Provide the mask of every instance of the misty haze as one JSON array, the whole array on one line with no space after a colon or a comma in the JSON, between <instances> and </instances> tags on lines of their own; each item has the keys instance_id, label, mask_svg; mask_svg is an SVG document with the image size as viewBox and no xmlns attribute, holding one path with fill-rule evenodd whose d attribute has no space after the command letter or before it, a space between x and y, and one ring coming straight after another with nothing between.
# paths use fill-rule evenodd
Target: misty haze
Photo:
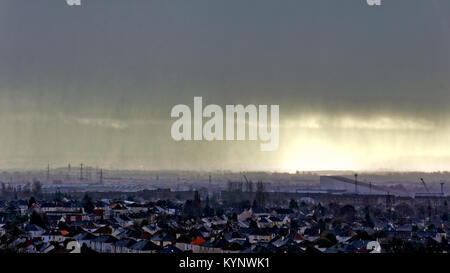
<instances>
[{"instance_id":1,"label":"misty haze","mask_svg":"<svg viewBox=\"0 0 450 273\"><path fill-rule=\"evenodd\" d=\"M274 256L268 254L334 253L449 253L450 220L448 207L450 180L450 0L410 0L380 1L270 0L170 0L135 1L113 0L80 1L50 0L0 0L0 253L166 253L187 255L164 263L168 270L189 267L192 254L264 254L268 268ZM192 261L192 267L216 267L219 262L212 259Z\"/></svg>"}]
</instances>

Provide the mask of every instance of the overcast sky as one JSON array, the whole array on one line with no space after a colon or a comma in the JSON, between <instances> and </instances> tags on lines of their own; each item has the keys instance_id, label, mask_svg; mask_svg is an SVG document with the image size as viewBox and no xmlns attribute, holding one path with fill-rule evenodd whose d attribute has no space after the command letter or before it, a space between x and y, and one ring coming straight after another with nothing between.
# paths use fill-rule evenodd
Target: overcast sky
<instances>
[{"instance_id":1,"label":"overcast sky","mask_svg":"<svg viewBox=\"0 0 450 273\"><path fill-rule=\"evenodd\" d=\"M1 0L0 5L0 168L45 168L49 162L53 166L81 163L113 168L159 169L306 170L329 169L377 170L450 170L450 0L384 0L382 7L369 7L364 0L229 0L225 1L197 0L124 1L120 0L82 0L82 7L68 7L64 0ZM193 96L203 96L204 104L280 104L280 146L276 152L260 152L259 142L174 142L170 135L170 109L177 104L193 105Z\"/></svg>"}]
</instances>

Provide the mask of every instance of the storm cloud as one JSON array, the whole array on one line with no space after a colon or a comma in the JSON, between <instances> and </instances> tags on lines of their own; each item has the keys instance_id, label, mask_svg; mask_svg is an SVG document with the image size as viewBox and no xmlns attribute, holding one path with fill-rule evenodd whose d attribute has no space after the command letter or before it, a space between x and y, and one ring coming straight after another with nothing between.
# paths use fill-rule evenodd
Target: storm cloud
<instances>
[{"instance_id":1,"label":"storm cloud","mask_svg":"<svg viewBox=\"0 0 450 273\"><path fill-rule=\"evenodd\" d=\"M297 0L157 1L83 0L81 7L70 7L63 1L3 0L0 4L0 168L44 168L49 163L64 166L70 162L117 168L170 169L294 170L337 169L450 170L450 164L450 80L450 2L445 0L406 0L386 1L379 7L370 7L363 1ZM170 109L177 104L193 105L193 96L202 96L205 104L280 104L280 146L277 152L260 152L259 143L175 142L170 136Z\"/></svg>"}]
</instances>

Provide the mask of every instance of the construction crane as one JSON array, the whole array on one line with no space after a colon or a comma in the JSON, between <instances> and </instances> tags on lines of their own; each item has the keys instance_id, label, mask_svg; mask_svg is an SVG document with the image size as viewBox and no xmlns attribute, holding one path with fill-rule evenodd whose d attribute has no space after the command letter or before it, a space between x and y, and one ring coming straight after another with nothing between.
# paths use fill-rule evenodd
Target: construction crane
<instances>
[{"instance_id":1,"label":"construction crane","mask_svg":"<svg viewBox=\"0 0 450 273\"><path fill-rule=\"evenodd\" d=\"M431 198L430 194L431 195L428 187L426 183L423 178L420 178L421 181L425 189L428 194L428 199L427 197L428 205L428 209L429 217L431 220L431 212L433 208L432 209Z\"/></svg>"},{"instance_id":2,"label":"construction crane","mask_svg":"<svg viewBox=\"0 0 450 273\"><path fill-rule=\"evenodd\" d=\"M420 178L421 181L424 186L427 193L430 194L429 188L428 187L426 183L423 178Z\"/></svg>"}]
</instances>

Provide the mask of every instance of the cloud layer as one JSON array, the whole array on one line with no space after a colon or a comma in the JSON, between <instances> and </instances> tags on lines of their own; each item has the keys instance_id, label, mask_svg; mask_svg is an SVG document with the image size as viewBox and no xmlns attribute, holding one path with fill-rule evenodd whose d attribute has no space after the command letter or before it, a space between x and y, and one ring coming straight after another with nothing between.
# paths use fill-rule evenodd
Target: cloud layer
<instances>
[{"instance_id":1,"label":"cloud layer","mask_svg":"<svg viewBox=\"0 0 450 273\"><path fill-rule=\"evenodd\" d=\"M306 169L410 169L433 170L450 169L450 150L447 140L450 136L450 81L450 35L450 2L443 0L424 1L416 0L387 1L379 8L368 7L363 1L247 1L130 1L110 0L86 1L82 7L70 8L62 1L3 0L0 4L0 168L46 166L48 161L55 165L65 165L69 161L120 168L233 169L299 170ZM170 109L178 103L192 105L194 96L203 96L205 104L280 104L280 147L277 152L260 153L258 143L177 143L170 138Z\"/></svg>"}]
</instances>

